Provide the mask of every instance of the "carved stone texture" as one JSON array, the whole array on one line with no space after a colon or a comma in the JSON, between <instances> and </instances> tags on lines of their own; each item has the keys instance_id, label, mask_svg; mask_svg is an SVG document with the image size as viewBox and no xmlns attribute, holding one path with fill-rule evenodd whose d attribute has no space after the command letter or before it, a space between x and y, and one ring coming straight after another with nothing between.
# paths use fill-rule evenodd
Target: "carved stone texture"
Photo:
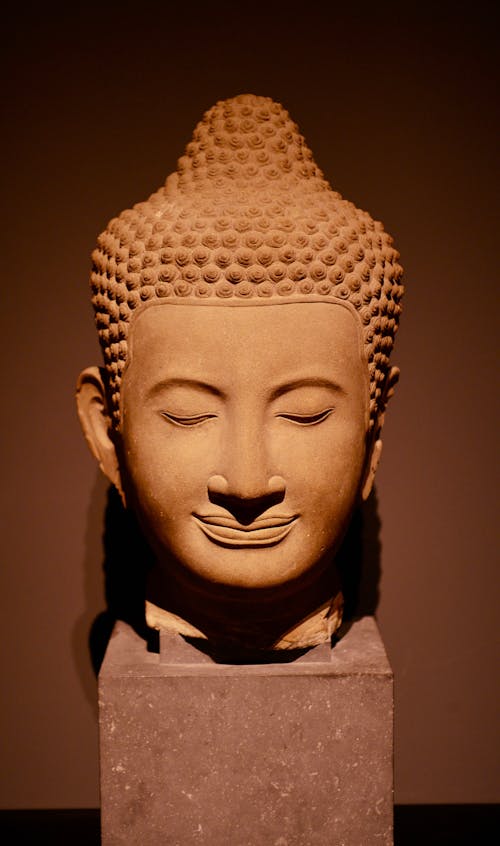
<instances>
[{"instance_id":1,"label":"carved stone texture","mask_svg":"<svg viewBox=\"0 0 500 846\"><path fill-rule=\"evenodd\" d=\"M227 842L239 846L309 846L378 844L392 846L392 675L373 618L363 618L356 622L331 652L324 644L293 663L234 666L216 664L176 636L167 638L169 652L162 658L147 651L144 643L125 623L118 623L100 674L102 846L163 846L167 844L218 846Z\"/></svg>"},{"instance_id":2,"label":"carved stone texture","mask_svg":"<svg viewBox=\"0 0 500 846\"><path fill-rule=\"evenodd\" d=\"M79 413L87 440L101 467L137 516L156 558L147 587L146 617L148 625L243 648L293 649L328 641L342 622L342 594L333 562L356 504L369 495L382 448L380 437L385 408L399 374L389 361L401 309L401 268L391 238L378 222L330 189L293 121L283 107L267 98L245 95L218 104L205 114L175 172L157 192L110 222L93 255L92 292L105 369L90 368L81 375L78 390Z\"/></svg>"}]
</instances>

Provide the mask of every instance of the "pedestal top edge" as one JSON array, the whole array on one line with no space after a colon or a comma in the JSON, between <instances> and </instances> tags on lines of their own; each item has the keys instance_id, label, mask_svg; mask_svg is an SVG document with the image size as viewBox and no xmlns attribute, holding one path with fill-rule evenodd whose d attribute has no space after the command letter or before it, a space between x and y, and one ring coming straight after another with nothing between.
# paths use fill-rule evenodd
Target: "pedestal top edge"
<instances>
[{"instance_id":1,"label":"pedestal top edge","mask_svg":"<svg viewBox=\"0 0 500 846\"><path fill-rule=\"evenodd\" d=\"M173 654L171 662L166 655L148 651L146 642L124 621L116 622L99 675L103 676L202 676L206 675L237 676L325 676L350 677L364 675L392 678L392 672L377 625L373 617L366 616L355 620L343 627L343 635L330 651L330 660L314 660L314 655L309 654L308 660L297 660L289 663L229 664L217 663L191 645L187 646L182 638L178 654Z\"/></svg>"}]
</instances>

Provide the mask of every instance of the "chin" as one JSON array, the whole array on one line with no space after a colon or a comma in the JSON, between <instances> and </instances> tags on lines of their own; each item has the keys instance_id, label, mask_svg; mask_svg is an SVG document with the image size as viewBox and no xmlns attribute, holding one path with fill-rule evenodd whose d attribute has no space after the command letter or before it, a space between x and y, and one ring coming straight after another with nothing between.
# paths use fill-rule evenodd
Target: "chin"
<instances>
[{"instance_id":1,"label":"chin","mask_svg":"<svg viewBox=\"0 0 500 846\"><path fill-rule=\"evenodd\" d=\"M180 561L186 574L195 578L201 588L205 585L207 590L219 588L223 592L234 590L239 591L274 591L281 589L285 593L304 581L308 581L317 570L316 563L321 554L314 556L297 555L293 549L286 549L286 540L279 549L271 547L267 548L237 550L218 547L208 555L201 558L193 556ZM300 567L296 565L297 560L301 561Z\"/></svg>"}]
</instances>

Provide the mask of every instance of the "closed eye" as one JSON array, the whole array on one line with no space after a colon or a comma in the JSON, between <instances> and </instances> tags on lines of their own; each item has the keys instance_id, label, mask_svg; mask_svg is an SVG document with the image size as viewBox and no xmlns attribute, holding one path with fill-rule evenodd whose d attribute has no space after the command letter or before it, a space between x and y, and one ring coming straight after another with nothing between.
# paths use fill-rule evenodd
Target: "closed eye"
<instances>
[{"instance_id":1,"label":"closed eye","mask_svg":"<svg viewBox=\"0 0 500 846\"><path fill-rule=\"evenodd\" d=\"M311 426L322 422L330 416L333 412L335 408L331 407L315 414L307 414L309 415L285 413L279 414L276 416L278 417L303 426Z\"/></svg>"},{"instance_id":2,"label":"closed eye","mask_svg":"<svg viewBox=\"0 0 500 846\"><path fill-rule=\"evenodd\" d=\"M174 425L185 427L194 427L218 416L214 414L201 414L189 416L184 416L174 415L171 413L163 411L161 415Z\"/></svg>"}]
</instances>

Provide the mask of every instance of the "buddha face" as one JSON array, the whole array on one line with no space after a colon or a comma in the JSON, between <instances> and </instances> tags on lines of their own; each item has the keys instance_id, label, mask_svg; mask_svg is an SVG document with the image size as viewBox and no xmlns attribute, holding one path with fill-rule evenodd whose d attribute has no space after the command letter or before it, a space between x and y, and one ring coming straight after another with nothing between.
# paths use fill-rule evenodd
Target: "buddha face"
<instances>
[{"instance_id":1,"label":"buddha face","mask_svg":"<svg viewBox=\"0 0 500 846\"><path fill-rule=\"evenodd\" d=\"M128 505L135 511L162 567L174 566L187 577L229 588L276 588L305 579L341 540L367 472L368 376L357 318L340 304L318 302L228 306L178 303L146 307L135 316L129 339L129 358L122 384L122 426L120 448L120 482Z\"/></svg>"}]
</instances>

